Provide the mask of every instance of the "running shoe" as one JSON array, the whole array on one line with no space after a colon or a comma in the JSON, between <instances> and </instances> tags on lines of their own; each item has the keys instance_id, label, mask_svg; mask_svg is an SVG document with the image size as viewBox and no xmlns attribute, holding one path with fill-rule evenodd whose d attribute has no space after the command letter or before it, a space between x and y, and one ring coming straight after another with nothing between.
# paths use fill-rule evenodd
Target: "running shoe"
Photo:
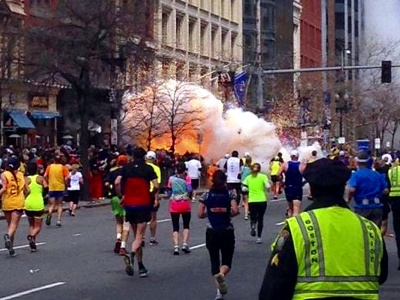
<instances>
[{"instance_id":1,"label":"running shoe","mask_svg":"<svg viewBox=\"0 0 400 300\"><path fill-rule=\"evenodd\" d=\"M218 284L218 289L222 295L228 294L227 293L228 291L224 276L224 275L220 273L215 275L215 278Z\"/></svg>"},{"instance_id":2,"label":"running shoe","mask_svg":"<svg viewBox=\"0 0 400 300\"><path fill-rule=\"evenodd\" d=\"M117 241L115 243L114 249L114 253L119 254L121 249L121 239L117 239Z\"/></svg>"},{"instance_id":3,"label":"running shoe","mask_svg":"<svg viewBox=\"0 0 400 300\"><path fill-rule=\"evenodd\" d=\"M69 211L69 215L72 216L72 209L67 210Z\"/></svg>"},{"instance_id":4,"label":"running shoe","mask_svg":"<svg viewBox=\"0 0 400 300\"><path fill-rule=\"evenodd\" d=\"M158 241L156 239L152 238L151 238L149 242L149 245L152 246L158 245Z\"/></svg>"},{"instance_id":5,"label":"running shoe","mask_svg":"<svg viewBox=\"0 0 400 300\"><path fill-rule=\"evenodd\" d=\"M52 216L51 215L47 215L45 223L48 227L49 226L51 225L51 220Z\"/></svg>"},{"instance_id":6,"label":"running shoe","mask_svg":"<svg viewBox=\"0 0 400 300\"><path fill-rule=\"evenodd\" d=\"M262 242L261 238L257 238L256 243L258 244L262 244Z\"/></svg>"},{"instance_id":7,"label":"running shoe","mask_svg":"<svg viewBox=\"0 0 400 300\"><path fill-rule=\"evenodd\" d=\"M174 249L173 255L174 254L175 255L179 255L180 254L179 250L179 246L175 246Z\"/></svg>"},{"instance_id":8,"label":"running shoe","mask_svg":"<svg viewBox=\"0 0 400 300\"><path fill-rule=\"evenodd\" d=\"M224 299L223 296L219 290L220 289L217 289L217 293L215 299L216 300L223 300Z\"/></svg>"},{"instance_id":9,"label":"running shoe","mask_svg":"<svg viewBox=\"0 0 400 300\"><path fill-rule=\"evenodd\" d=\"M131 254L126 254L124 257L124 261L126 266L125 270L128 276L133 276L134 274L134 256L131 252Z\"/></svg>"},{"instance_id":10,"label":"running shoe","mask_svg":"<svg viewBox=\"0 0 400 300\"><path fill-rule=\"evenodd\" d=\"M71 215L69 216L74 217L76 216L74 212L71 212Z\"/></svg>"},{"instance_id":11,"label":"running shoe","mask_svg":"<svg viewBox=\"0 0 400 300\"><path fill-rule=\"evenodd\" d=\"M16 257L17 255L17 254L13 248L11 248L10 247L9 252L10 257Z\"/></svg>"},{"instance_id":12,"label":"running shoe","mask_svg":"<svg viewBox=\"0 0 400 300\"><path fill-rule=\"evenodd\" d=\"M191 251L187 244L183 244L183 245L181 249L185 254L187 254L191 253Z\"/></svg>"},{"instance_id":13,"label":"running shoe","mask_svg":"<svg viewBox=\"0 0 400 300\"><path fill-rule=\"evenodd\" d=\"M31 250L31 252L35 252L37 251L37 247L33 236L29 235L28 234L27 239L29 242L29 246Z\"/></svg>"},{"instance_id":14,"label":"running shoe","mask_svg":"<svg viewBox=\"0 0 400 300\"><path fill-rule=\"evenodd\" d=\"M244 218L244 220L249 220L249 217L246 215Z\"/></svg>"},{"instance_id":15,"label":"running shoe","mask_svg":"<svg viewBox=\"0 0 400 300\"><path fill-rule=\"evenodd\" d=\"M276 200L279 198L276 196L274 196L273 199Z\"/></svg>"},{"instance_id":16,"label":"running shoe","mask_svg":"<svg viewBox=\"0 0 400 300\"><path fill-rule=\"evenodd\" d=\"M56 223L56 227L62 227L61 222L62 221L57 221Z\"/></svg>"},{"instance_id":17,"label":"running shoe","mask_svg":"<svg viewBox=\"0 0 400 300\"><path fill-rule=\"evenodd\" d=\"M10 250L12 246L11 245L11 240L9 234L5 234L4 236L5 248L9 250Z\"/></svg>"},{"instance_id":18,"label":"running shoe","mask_svg":"<svg viewBox=\"0 0 400 300\"><path fill-rule=\"evenodd\" d=\"M140 278L144 278L149 276L149 271L144 267L142 268L140 268L139 271L139 276Z\"/></svg>"},{"instance_id":19,"label":"running shoe","mask_svg":"<svg viewBox=\"0 0 400 300\"><path fill-rule=\"evenodd\" d=\"M119 255L122 256L128 255L127 254L127 252L125 248L121 248L119 251Z\"/></svg>"}]
</instances>

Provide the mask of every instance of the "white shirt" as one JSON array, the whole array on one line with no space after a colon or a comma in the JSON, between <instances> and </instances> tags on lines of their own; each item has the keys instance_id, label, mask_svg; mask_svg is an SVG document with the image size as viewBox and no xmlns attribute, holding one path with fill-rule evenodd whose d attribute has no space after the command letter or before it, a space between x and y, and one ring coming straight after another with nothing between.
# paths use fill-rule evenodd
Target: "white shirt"
<instances>
[{"instance_id":1,"label":"white shirt","mask_svg":"<svg viewBox=\"0 0 400 300\"><path fill-rule=\"evenodd\" d=\"M185 163L188 171L188 175L189 175L191 179L199 179L199 173L200 175L199 169L201 169L202 168L201 163L200 161L196 159L193 159Z\"/></svg>"},{"instance_id":2,"label":"white shirt","mask_svg":"<svg viewBox=\"0 0 400 300\"><path fill-rule=\"evenodd\" d=\"M238 177L241 172L240 163L240 159L237 157L230 157L227 161L226 165L227 167L227 183L239 183L242 181Z\"/></svg>"},{"instance_id":3,"label":"white shirt","mask_svg":"<svg viewBox=\"0 0 400 300\"><path fill-rule=\"evenodd\" d=\"M79 191L80 189L80 180L83 176L82 175L79 171L74 174L70 173L70 186L68 188L69 191Z\"/></svg>"}]
</instances>

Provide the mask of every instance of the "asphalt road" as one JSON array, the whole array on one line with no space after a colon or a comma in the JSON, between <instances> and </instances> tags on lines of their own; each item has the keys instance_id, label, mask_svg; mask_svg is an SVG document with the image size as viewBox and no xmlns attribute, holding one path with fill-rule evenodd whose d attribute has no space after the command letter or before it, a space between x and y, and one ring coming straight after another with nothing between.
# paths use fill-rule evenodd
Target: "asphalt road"
<instances>
[{"instance_id":1,"label":"asphalt road","mask_svg":"<svg viewBox=\"0 0 400 300\"><path fill-rule=\"evenodd\" d=\"M148 278L129 277L125 274L123 259L113 253L114 233L114 220L109 207L81 208L75 218L65 215L62 228L50 227L45 226L37 241L39 244L37 253L30 253L26 240L27 230L27 220L23 219L14 245L23 247L17 250L18 256L11 259L5 249L0 249L0 300L17 299L35 300L56 299L144 299L149 300L164 299L179 300L188 299L199 300L214 299L216 289L211 280L208 254L204 244L205 220L201 220L193 213L190 245L195 248L189 255L172 256L171 225L169 219L166 201L160 208L158 232L159 246L145 246L144 253L144 263L151 273ZM226 298L231 300L256 299L263 276L269 255L269 245L281 227L275 224L284 221L285 201L276 201L269 204L265 218L265 231L263 235L263 244L257 245L249 232L249 224L240 214L234 221L236 232L236 249L232 270L227 279L229 292ZM394 238L386 238L391 265L389 281L382 287L381 299L398 299L400 273L397 269L397 262ZM5 221L0 221L0 232L4 232L6 227ZM198 204L193 204L194 213Z\"/></svg>"}]
</instances>

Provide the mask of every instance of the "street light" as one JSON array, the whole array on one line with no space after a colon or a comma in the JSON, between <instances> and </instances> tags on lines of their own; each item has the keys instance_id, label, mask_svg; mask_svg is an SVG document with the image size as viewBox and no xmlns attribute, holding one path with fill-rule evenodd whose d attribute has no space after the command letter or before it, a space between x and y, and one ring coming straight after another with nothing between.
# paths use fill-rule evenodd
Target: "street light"
<instances>
[{"instance_id":1,"label":"street light","mask_svg":"<svg viewBox=\"0 0 400 300\"><path fill-rule=\"evenodd\" d=\"M343 115L347 113L351 110L352 106L352 104L350 100L349 102L350 96L346 93L348 92L339 92L335 95L336 101L336 113L339 113L339 136L343 138Z\"/></svg>"}]
</instances>

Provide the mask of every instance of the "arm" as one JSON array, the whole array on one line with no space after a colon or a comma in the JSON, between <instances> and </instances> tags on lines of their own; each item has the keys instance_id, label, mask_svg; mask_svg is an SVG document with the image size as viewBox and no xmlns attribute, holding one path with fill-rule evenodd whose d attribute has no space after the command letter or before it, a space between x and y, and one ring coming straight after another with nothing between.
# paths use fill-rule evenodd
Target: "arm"
<instances>
[{"instance_id":1,"label":"arm","mask_svg":"<svg viewBox=\"0 0 400 300\"><path fill-rule=\"evenodd\" d=\"M24 183L23 192L25 197L29 195L30 191L29 185L30 181L30 179L25 177L24 178Z\"/></svg>"},{"instance_id":2,"label":"arm","mask_svg":"<svg viewBox=\"0 0 400 300\"><path fill-rule=\"evenodd\" d=\"M286 168L286 163L283 163L280 167L279 172L278 170L277 176L281 176L284 172L285 174Z\"/></svg>"},{"instance_id":3,"label":"arm","mask_svg":"<svg viewBox=\"0 0 400 300\"><path fill-rule=\"evenodd\" d=\"M297 274L298 270L296 257L292 238L289 229L285 227L278 236L277 242L273 250L270 258L268 264L263 281L259 294L259 300L289 300L293 298L294 291L297 280Z\"/></svg>"},{"instance_id":4,"label":"arm","mask_svg":"<svg viewBox=\"0 0 400 300\"><path fill-rule=\"evenodd\" d=\"M238 215L239 213L238 205L236 200L234 199L232 199L231 202L231 217L234 217Z\"/></svg>"},{"instance_id":5,"label":"arm","mask_svg":"<svg viewBox=\"0 0 400 300\"><path fill-rule=\"evenodd\" d=\"M0 196L3 195L7 188L8 181L7 180L5 175L3 174L5 173L1 174L2 188L0 190Z\"/></svg>"},{"instance_id":6,"label":"arm","mask_svg":"<svg viewBox=\"0 0 400 300\"><path fill-rule=\"evenodd\" d=\"M198 217L201 219L203 219L207 217L206 208L205 204L202 202L200 202L198 208Z\"/></svg>"},{"instance_id":7,"label":"arm","mask_svg":"<svg viewBox=\"0 0 400 300\"><path fill-rule=\"evenodd\" d=\"M116 179L114 184L116 193L116 194L120 199L122 196L122 188L121 190L122 177L120 174Z\"/></svg>"}]
</instances>

